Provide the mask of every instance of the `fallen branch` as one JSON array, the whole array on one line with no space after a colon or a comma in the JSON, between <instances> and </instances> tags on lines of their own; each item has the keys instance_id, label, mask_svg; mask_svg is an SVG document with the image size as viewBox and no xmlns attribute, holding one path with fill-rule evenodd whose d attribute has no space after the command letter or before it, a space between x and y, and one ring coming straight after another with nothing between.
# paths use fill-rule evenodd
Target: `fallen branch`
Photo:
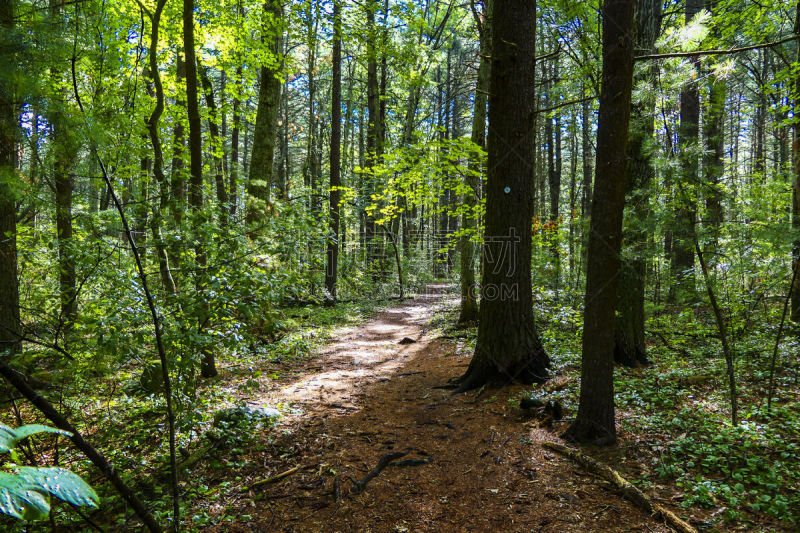
<instances>
[{"instance_id":1,"label":"fallen branch","mask_svg":"<svg viewBox=\"0 0 800 533\"><path fill-rule=\"evenodd\" d=\"M560 454L574 461L591 473L599 476L608 481L621 491L622 495L636 506L654 516L665 521L671 527L683 533L698 533L695 528L661 505L653 503L645 494L621 476L618 472L586 455L565 446L552 442L543 442L543 446Z\"/></svg>"},{"instance_id":2,"label":"fallen branch","mask_svg":"<svg viewBox=\"0 0 800 533\"><path fill-rule=\"evenodd\" d=\"M304 469L311 468L311 466L297 466L271 477L260 480L250 484L249 488L254 488L262 486L276 483L289 476L299 471Z\"/></svg>"},{"instance_id":3,"label":"fallen branch","mask_svg":"<svg viewBox=\"0 0 800 533\"><path fill-rule=\"evenodd\" d=\"M669 341L661 332L653 330L652 333L656 335L663 343L668 349L672 351L680 354L685 356L689 354L687 352L684 348L679 349L674 347Z\"/></svg>"},{"instance_id":4,"label":"fallen branch","mask_svg":"<svg viewBox=\"0 0 800 533\"><path fill-rule=\"evenodd\" d=\"M374 478L393 461L403 457L408 454L408 450L404 452L389 452L383 455L379 461L376 467L360 480L356 481L350 478L354 486L349 490L353 494L358 494L364 491L368 482Z\"/></svg>"}]
</instances>

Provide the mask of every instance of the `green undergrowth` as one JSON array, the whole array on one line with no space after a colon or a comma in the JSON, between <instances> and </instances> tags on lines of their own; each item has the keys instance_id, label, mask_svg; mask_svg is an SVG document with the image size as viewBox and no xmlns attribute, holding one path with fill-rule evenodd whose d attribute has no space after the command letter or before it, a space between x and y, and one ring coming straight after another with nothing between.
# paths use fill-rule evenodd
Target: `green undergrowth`
<instances>
[{"instance_id":1,"label":"green undergrowth","mask_svg":"<svg viewBox=\"0 0 800 533\"><path fill-rule=\"evenodd\" d=\"M785 331L776 367L776 393L770 413L766 406L770 361L781 309L766 309L770 315L760 328L743 322L731 328L739 406L739 423L731 425L729 387L717 330L709 309L700 307L661 311L651 309L646 327L651 366L635 369L617 367L615 380L616 402L620 420L618 449L589 451L603 460L613 461L621 452L627 460L615 465L635 484L658 497L671 498L695 518L700 529L721 531L739 527L752 531L795 531L800 521L800 367L797 362L797 331ZM551 380L532 389L532 394L558 400L564 405L567 421L576 414L579 394L582 317L579 309L540 297L536 304L537 330L551 360ZM435 319L443 334L462 342L469 357L478 330L454 327L458 309L447 309Z\"/></svg>"},{"instance_id":2,"label":"green undergrowth","mask_svg":"<svg viewBox=\"0 0 800 533\"><path fill-rule=\"evenodd\" d=\"M216 480L201 478L188 473L182 477L193 481L184 485L183 506L196 512L199 501L205 509L229 492L241 490L236 472L247 464L249 455L264 448L264 440L259 438L273 423L269 420L245 415L220 418L215 413L241 404L244 397L311 357L319 346L334 336L338 328L359 324L385 302L380 300L357 300L329 306L314 303L274 308L257 325L269 327L244 336L237 342L227 341L218 345L216 354L220 377L205 381L196 376L194 385L179 382L187 378L176 371L173 377L177 415L179 463L186 460L196 451L208 449L201 462L210 466ZM165 419L165 403L161 393L142 390L140 382L143 366L129 363L118 367L110 364L102 371L80 372L81 380L63 379L58 369L51 371L49 397L61 397L60 408L83 430L94 446L101 450L139 496L148 502L160 522L167 523L171 510L168 485L169 459ZM62 439L52 439L29 450L40 464L53 464L56 460L90 479L96 479L96 471L80 453ZM93 483L100 499L94 520L112 528L126 530L133 527L130 513L121 507L118 495L104 482ZM246 517L232 514L209 513L201 509L190 516L190 522L198 528L211 523L247 522ZM53 502L53 521L74 531L87 529L86 523L69 508ZM0 531L44 531L48 528L32 523L16 523L9 519L0 519ZM21 406L25 421L38 421L40 415ZM1 423L18 424L11 412L6 412ZM289 410L291 405L270 406L282 412Z\"/></svg>"}]
</instances>

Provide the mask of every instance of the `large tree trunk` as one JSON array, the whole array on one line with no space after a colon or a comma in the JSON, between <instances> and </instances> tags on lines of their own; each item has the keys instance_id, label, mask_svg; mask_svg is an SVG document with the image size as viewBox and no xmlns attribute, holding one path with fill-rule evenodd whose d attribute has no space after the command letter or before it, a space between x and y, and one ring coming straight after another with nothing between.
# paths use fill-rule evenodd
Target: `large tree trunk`
<instances>
[{"instance_id":1,"label":"large tree trunk","mask_svg":"<svg viewBox=\"0 0 800 533\"><path fill-rule=\"evenodd\" d=\"M792 203L792 228L796 235L800 233L800 121L795 120L793 124L794 139L793 144L793 169L794 173ZM796 275L791 289L792 293L791 304L791 319L795 322L800 322L800 275ZM794 117L800 116L800 72L794 78ZM792 250L792 269L800 269L800 237L794 239ZM800 0L797 4L794 32L800 43ZM797 58L800 62L800 48L798 48Z\"/></svg>"},{"instance_id":2,"label":"large tree trunk","mask_svg":"<svg viewBox=\"0 0 800 533\"><path fill-rule=\"evenodd\" d=\"M678 198L675 212L671 248L670 269L676 283L670 287L668 298L671 302L693 301L696 297L694 259L693 234L697 216L694 200L682 196ZM698 150L700 105L696 74L682 89L680 97L680 119L679 134L681 166L681 180L686 186L694 187L698 180ZM703 0L687 0L685 17L687 24L703 7ZM699 60L693 57L691 61L692 68L697 74Z\"/></svg>"},{"instance_id":3,"label":"large tree trunk","mask_svg":"<svg viewBox=\"0 0 800 533\"><path fill-rule=\"evenodd\" d=\"M653 110L655 105L654 98L646 98L632 106L630 135L628 140L629 170L627 193L631 207L629 223L625 230L625 241L616 308L614 358L616 362L628 366L647 365L645 335L645 276L646 268L645 255L648 238L646 221L648 214L648 188L654 176L654 170L647 144L654 134ZM636 8L636 53L647 53L651 51L660 32L661 0L638 0ZM636 75L636 80L648 84L655 84L656 71L652 64L641 65Z\"/></svg>"},{"instance_id":4,"label":"large tree trunk","mask_svg":"<svg viewBox=\"0 0 800 533\"><path fill-rule=\"evenodd\" d=\"M477 387L488 382L542 382L547 379L550 362L539 339L534 320L531 279L531 224L533 212L534 140L536 97L535 86L535 55L536 3L525 0L511 0L494 4L492 16L492 51L489 98L488 169L486 189L486 212L482 285L477 344L471 363L461 380L461 391Z\"/></svg>"},{"instance_id":5,"label":"large tree trunk","mask_svg":"<svg viewBox=\"0 0 800 533\"><path fill-rule=\"evenodd\" d=\"M271 53L270 63L263 65L260 70L260 82L258 103L247 189L246 219L248 224L254 224L264 217L269 211L270 190L273 179L273 164L277 122L281 93L281 83L277 76L280 69L280 57L282 46L282 4L280 0L265 0L264 7L272 22L269 28L264 28L263 40L268 41L268 47Z\"/></svg>"},{"instance_id":6,"label":"large tree trunk","mask_svg":"<svg viewBox=\"0 0 800 533\"><path fill-rule=\"evenodd\" d=\"M16 179L16 158L17 116L18 104L15 100L16 92L11 74L17 67L12 41L14 26L14 0L0 0L0 26L2 30L0 37L0 48L6 51L0 57L0 72L7 74L0 77L0 288L0 357L7 355L18 353L20 348L20 318L17 261L16 229L17 213L13 184Z\"/></svg>"},{"instance_id":7,"label":"large tree trunk","mask_svg":"<svg viewBox=\"0 0 800 533\"><path fill-rule=\"evenodd\" d=\"M190 175L189 186L189 205L197 228L202 228L206 217L203 211L202 141L201 132L201 118L199 110L197 65L195 48L193 20L194 0L183 0L183 20L185 63L187 108L189 127ZM196 298L202 302L205 282L207 258L202 243L202 238L197 238L195 248L196 263L199 269L195 282ZM213 350L208 346L202 346L200 371L202 377L214 377L218 374ZM207 303L200 303L198 307L198 331L202 335L207 328L210 317L210 310Z\"/></svg>"},{"instance_id":8,"label":"large tree trunk","mask_svg":"<svg viewBox=\"0 0 800 533\"><path fill-rule=\"evenodd\" d=\"M330 177L329 208L329 227L327 243L327 260L325 282L327 294L330 301L337 301L337 283L339 244L340 203L341 169L341 38L341 7L340 0L334 0L333 8L334 32L332 59L331 119Z\"/></svg>"},{"instance_id":9,"label":"large tree trunk","mask_svg":"<svg viewBox=\"0 0 800 533\"><path fill-rule=\"evenodd\" d=\"M587 261L587 279L585 295L581 383L579 406L576 418L564 434L565 438L583 443L612 444L616 441L613 374L614 368L614 317L619 269L623 214L627 176L627 150L633 67L633 17L635 0L605 0L601 14L603 25L603 64L597 139L596 172Z\"/></svg>"},{"instance_id":10,"label":"large tree trunk","mask_svg":"<svg viewBox=\"0 0 800 533\"><path fill-rule=\"evenodd\" d=\"M367 26L366 30L369 37L367 43L367 111L368 119L366 139L365 158L366 171L364 175L365 182L364 199L368 203L375 189L375 178L373 174L373 169L378 163L381 153L382 123L381 125L377 52L376 48L377 34L375 19L378 3L374 0L369 0L366 4ZM375 218L364 211L364 243L366 247L367 267L371 266L377 258L378 253L375 241Z\"/></svg>"},{"instance_id":11,"label":"large tree trunk","mask_svg":"<svg viewBox=\"0 0 800 533\"><path fill-rule=\"evenodd\" d=\"M476 320L478 316L477 287L475 280L475 247L472 234L477 226L475 218L475 208L479 201L481 184L480 175L483 171L480 157L473 156L470 160L466 181L468 189L464 199L467 210L462 216L462 227L465 233L460 242L461 296L459 323L464 323ZM482 20L476 15L476 23L481 26L480 57L474 99L474 106L471 139L473 143L485 150L486 144L486 112L488 99L491 47L491 34L492 0L486 0Z\"/></svg>"}]
</instances>

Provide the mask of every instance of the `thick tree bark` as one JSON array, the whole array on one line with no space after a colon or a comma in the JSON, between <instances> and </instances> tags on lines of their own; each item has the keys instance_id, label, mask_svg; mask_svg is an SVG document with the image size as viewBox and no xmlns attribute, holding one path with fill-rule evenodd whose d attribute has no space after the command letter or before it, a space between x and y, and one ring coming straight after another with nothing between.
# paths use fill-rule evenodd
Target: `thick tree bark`
<instances>
[{"instance_id":1,"label":"thick tree bark","mask_svg":"<svg viewBox=\"0 0 800 533\"><path fill-rule=\"evenodd\" d=\"M472 157L469 162L469 171L466 178L468 191L463 200L468 209L462 216L462 227L466 233L460 240L461 293L459 323L465 323L478 319L477 285L475 279L475 246L472 235L477 225L474 212L479 200L481 183L479 174L484 170L479 157ZM473 143L482 148L486 149L486 114L488 98L491 48L491 34L492 0L487 0L484 4L485 8L482 19L475 13L476 23L481 26L480 56L475 92L471 139Z\"/></svg>"},{"instance_id":2,"label":"thick tree bark","mask_svg":"<svg viewBox=\"0 0 800 533\"><path fill-rule=\"evenodd\" d=\"M534 140L536 97L535 86L535 59L536 3L525 0L511 0L493 4L492 23L492 51L489 98L488 173L486 188L486 214L484 244L484 258L477 344L470 366L462 377L460 391L468 390L489 382L542 382L547 379L549 361L537 333L533 312L531 277L531 224L533 212Z\"/></svg>"},{"instance_id":3,"label":"thick tree bark","mask_svg":"<svg viewBox=\"0 0 800 533\"><path fill-rule=\"evenodd\" d=\"M616 362L628 366L647 365L645 334L645 278L646 266L645 257L648 235L645 229L648 212L648 190L655 173L647 144L652 139L654 131L653 111L655 104L654 98L645 98L632 107L630 132L628 140L629 168L627 191L630 219L625 231L623 254L616 309L614 358ZM637 28L635 48L638 55L652 52L659 34L662 4L660 0L637 0L635 16ZM640 66L635 78L637 83L655 84L656 72L654 66L648 63Z\"/></svg>"},{"instance_id":4,"label":"thick tree bark","mask_svg":"<svg viewBox=\"0 0 800 533\"><path fill-rule=\"evenodd\" d=\"M623 215L627 177L627 148L633 68L634 0L605 0L601 14L603 25L603 64L597 139L596 173L587 262L587 279L585 297L580 401L576 418L564 434L565 438L579 442L606 445L616 442L613 371L614 367L614 316L620 260Z\"/></svg>"},{"instance_id":5,"label":"thick tree bark","mask_svg":"<svg viewBox=\"0 0 800 533\"><path fill-rule=\"evenodd\" d=\"M677 201L677 205L674 215L675 222L673 228L670 263L670 270L676 282L669 289L668 299L672 302L690 301L696 298L693 237L697 214L694 199L680 197ZM691 80L683 86L680 97L680 124L678 133L680 145L681 181L693 187L698 181L698 152L700 105L698 87L694 75ZM685 15L687 24L703 7L703 0L687 0ZM697 72L699 60L694 57L691 61L693 72Z\"/></svg>"},{"instance_id":6,"label":"thick tree bark","mask_svg":"<svg viewBox=\"0 0 800 533\"><path fill-rule=\"evenodd\" d=\"M10 75L17 67L15 60L13 41L15 0L0 0L0 27L2 31L0 38L0 47L7 52L0 56L0 71L7 74L0 77L0 288L0 358L18 353L20 349L20 318L17 261L17 210L13 184L16 179L16 163L17 111L20 105L15 101L16 91L12 81L14 77Z\"/></svg>"},{"instance_id":7,"label":"thick tree bark","mask_svg":"<svg viewBox=\"0 0 800 533\"><path fill-rule=\"evenodd\" d=\"M329 223L327 245L327 261L325 279L327 296L330 301L337 301L337 285L339 242L340 205L341 167L341 25L341 5L340 0L334 0L333 6L334 32L332 59L331 116L331 132L329 198Z\"/></svg>"},{"instance_id":8,"label":"thick tree bark","mask_svg":"<svg viewBox=\"0 0 800 533\"><path fill-rule=\"evenodd\" d=\"M269 62L260 68L260 82L258 103L247 189L246 219L248 224L255 224L269 212L270 189L273 183L273 170L277 120L281 95L281 83L277 76L280 70L282 42L282 4L280 0L265 0L264 7L271 24L263 29L262 41L266 42L272 56Z\"/></svg>"}]
</instances>

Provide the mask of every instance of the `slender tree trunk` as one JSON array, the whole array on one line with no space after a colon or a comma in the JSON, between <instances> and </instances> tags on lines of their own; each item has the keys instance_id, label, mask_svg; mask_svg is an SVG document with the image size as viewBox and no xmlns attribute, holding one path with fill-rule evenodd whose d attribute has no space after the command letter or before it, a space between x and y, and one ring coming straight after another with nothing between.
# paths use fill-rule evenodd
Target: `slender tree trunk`
<instances>
[{"instance_id":1,"label":"slender tree trunk","mask_svg":"<svg viewBox=\"0 0 800 533\"><path fill-rule=\"evenodd\" d=\"M653 112L655 104L654 98L647 98L632 107L630 131L628 139L628 152L629 156L627 193L631 207L629 222L626 226L616 307L614 361L627 366L645 365L649 363L646 356L645 327L645 300L646 262L645 257L648 238L647 228L648 206L648 190L655 174L648 145L654 134ZM636 7L636 53L648 53L652 51L660 32L661 0L638 0ZM656 72L652 64L641 65L636 75L636 80L652 85L656 84Z\"/></svg>"},{"instance_id":2,"label":"slender tree trunk","mask_svg":"<svg viewBox=\"0 0 800 533\"><path fill-rule=\"evenodd\" d=\"M69 330L73 322L77 303L76 271L72 237L73 233L72 220L73 179L71 169L77 158L78 149L77 141L70 130L66 102L61 88L62 74L55 68L52 73L52 92L50 98L50 111L48 117L51 129L50 143L53 151L53 174L52 178L54 189L56 213L56 228L59 274L60 318L65 330ZM50 0L51 17L55 23L61 24L61 4L55 0Z\"/></svg>"},{"instance_id":3,"label":"slender tree trunk","mask_svg":"<svg viewBox=\"0 0 800 533\"><path fill-rule=\"evenodd\" d=\"M193 221L197 228L203 228L207 218L203 211L203 194L201 118L199 108L197 65L194 36L194 0L183 0L183 19L185 62L187 108L189 127L190 176L189 185L189 206L192 212ZM195 279L196 298L202 301L206 274L207 257L202 243L202 238L196 238L195 258L199 271ZM214 377L218 374L213 350L208 346L201 347L201 376L207 378ZM198 333L204 334L210 319L210 311L208 303L200 303L198 315Z\"/></svg>"},{"instance_id":4,"label":"slender tree trunk","mask_svg":"<svg viewBox=\"0 0 800 533\"><path fill-rule=\"evenodd\" d=\"M531 222L533 213L534 153L534 132L536 120L535 61L536 3L526 0L509 0L493 4L492 21L492 43L489 100L488 168L483 272L478 334L475 351L469 367L461 380L460 392L478 387L488 382L544 382L550 362L538 336L533 313L531 274ZM509 154L509 146L514 146L513 155Z\"/></svg>"},{"instance_id":5,"label":"slender tree trunk","mask_svg":"<svg viewBox=\"0 0 800 533\"><path fill-rule=\"evenodd\" d=\"M13 83L14 77L10 75L18 68L16 61L16 48L13 43L15 0L0 0L0 48L6 51L0 57L0 69L5 75L0 77L0 288L0 361L4 356L18 354L21 348L19 340L21 336L17 260L17 210L13 184L17 180L16 171L17 119L19 106L16 88Z\"/></svg>"},{"instance_id":6,"label":"slender tree trunk","mask_svg":"<svg viewBox=\"0 0 800 533\"><path fill-rule=\"evenodd\" d=\"M587 260L587 279L585 297L580 400L577 417L564 434L565 438L582 443L611 444L616 443L614 396L614 316L620 260L622 224L627 176L627 149L633 68L634 0L605 0L601 12L603 23L603 64L597 139L596 174Z\"/></svg>"},{"instance_id":7,"label":"slender tree trunk","mask_svg":"<svg viewBox=\"0 0 800 533\"><path fill-rule=\"evenodd\" d=\"M238 202L239 155L239 143L241 116L241 103L240 99L243 91L243 70L241 64L236 68L235 87L235 96L232 103L232 121L231 144L231 156L229 186L230 215L232 219L237 214Z\"/></svg>"},{"instance_id":8,"label":"slender tree trunk","mask_svg":"<svg viewBox=\"0 0 800 533\"><path fill-rule=\"evenodd\" d=\"M228 216L230 208L228 198L228 189L226 188L223 156L224 152L224 135L219 132L219 115L213 91L213 87L206 68L199 69L206 105L209 111L208 128L210 133L215 172L214 177L215 182L220 226L224 229L228 224Z\"/></svg>"},{"instance_id":9,"label":"slender tree trunk","mask_svg":"<svg viewBox=\"0 0 800 533\"><path fill-rule=\"evenodd\" d=\"M477 226L475 209L479 201L481 184L480 175L484 170L480 157L474 155L469 162L469 171L466 178L467 191L463 202L468 208L462 216L462 227L465 233L460 242L461 294L459 324L477 320L479 312L477 297L477 287L475 279L475 246L473 233ZM484 11L482 19L475 13L476 23L481 26L480 57L475 90L471 140L476 146L486 149L486 115L488 99L490 70L492 0L487 0L484 4Z\"/></svg>"},{"instance_id":10,"label":"slender tree trunk","mask_svg":"<svg viewBox=\"0 0 800 533\"><path fill-rule=\"evenodd\" d=\"M704 168L706 207L706 224L710 232L710 246L704 254L710 266L716 265L718 259L716 253L719 242L721 225L723 221L723 215L721 182L724 172L724 135L725 127L724 123L727 94L726 86L724 81L712 73L708 75L709 87L707 108L704 120L704 136L707 146L704 156ZM706 7L713 13L718 0L706 0Z\"/></svg>"},{"instance_id":11,"label":"slender tree trunk","mask_svg":"<svg viewBox=\"0 0 800 533\"><path fill-rule=\"evenodd\" d=\"M679 200L677 208L674 214L675 220L673 231L670 267L676 283L670 287L668 299L672 302L693 301L696 297L694 259L695 255L692 242L692 238L697 216L695 202L687 196ZM698 183L698 153L700 101L698 87L694 77L683 87L680 97L680 115L681 119L679 129L681 172L681 181L692 188ZM703 0L687 0L685 16L687 24L703 7ZM697 72L699 60L694 57L691 61L693 72Z\"/></svg>"},{"instance_id":12,"label":"slender tree trunk","mask_svg":"<svg viewBox=\"0 0 800 533\"><path fill-rule=\"evenodd\" d=\"M334 32L332 58L331 118L330 178L329 207L329 227L327 243L327 261L325 283L329 301L337 301L337 283L339 244L340 205L341 168L341 35L341 5L340 0L334 0L333 6Z\"/></svg>"},{"instance_id":13,"label":"slender tree trunk","mask_svg":"<svg viewBox=\"0 0 800 533\"><path fill-rule=\"evenodd\" d=\"M152 202L152 215L150 219L150 227L156 250L156 254L161 280L166 292L172 296L177 292L172 276L165 244L161 233L162 217L162 209L166 208L168 201L168 184L163 170L164 156L159 131L159 122L164 110L164 93L158 65L157 51L161 16L166 0L160 0L151 18L151 39L149 53L149 66L148 73L155 89L156 105L146 123L150 140L153 150L153 173L156 179L159 193L157 201Z\"/></svg>"},{"instance_id":14,"label":"slender tree trunk","mask_svg":"<svg viewBox=\"0 0 800 533\"><path fill-rule=\"evenodd\" d=\"M261 67L258 103L247 189L246 221L250 225L255 224L269 213L270 189L273 183L274 148L276 136L276 129L281 93L281 83L277 76L280 70L282 43L282 2L278 0L265 0L264 9L269 16L270 25L262 29L262 41L268 42L268 48L273 56L270 62Z\"/></svg>"},{"instance_id":15,"label":"slender tree trunk","mask_svg":"<svg viewBox=\"0 0 800 533\"><path fill-rule=\"evenodd\" d=\"M591 217L593 174L592 176L592 169L591 128L592 121L590 116L591 112L591 106L586 94L587 90L585 84L581 87L584 98L581 109L581 140L582 174L582 191L581 214L584 222L581 234L581 242L579 262L576 277L576 283L580 281L583 267L586 263L586 256L588 249L588 235L584 229L588 229L587 221L589 223Z\"/></svg>"},{"instance_id":16,"label":"slender tree trunk","mask_svg":"<svg viewBox=\"0 0 800 533\"><path fill-rule=\"evenodd\" d=\"M380 101L377 52L376 50L377 32L375 21L377 2L373 0L368 0L366 4L367 26L366 30L369 37L367 44L367 111L368 117L365 153L365 159L366 171L364 175L366 182L364 200L368 202L375 189L374 169L378 163L381 152L380 139L382 138L380 116ZM378 256L375 241L375 220L372 215L365 213L365 245L367 249L367 266L372 265Z\"/></svg>"},{"instance_id":17,"label":"slender tree trunk","mask_svg":"<svg viewBox=\"0 0 800 533\"><path fill-rule=\"evenodd\" d=\"M185 130L184 123L180 116L176 116L173 131L173 150L170 181L171 189L171 209L173 218L177 227L182 224L185 207L185 191L186 181L183 174L185 145ZM185 76L185 64L182 55L178 52L176 63L176 81L179 85ZM176 108L183 109L186 105L185 100L179 96L176 100ZM171 256L174 264L177 264L178 252Z\"/></svg>"},{"instance_id":18,"label":"slender tree trunk","mask_svg":"<svg viewBox=\"0 0 800 533\"><path fill-rule=\"evenodd\" d=\"M577 135L577 117L574 110L571 116L571 126L569 133L570 167L569 176L569 239L568 262L569 273L568 286L571 291L574 287L573 283L575 280L575 243L577 208L577 168L578 164Z\"/></svg>"},{"instance_id":19,"label":"slender tree trunk","mask_svg":"<svg viewBox=\"0 0 800 533\"><path fill-rule=\"evenodd\" d=\"M794 178L793 183L792 208L792 228L796 235L800 235L800 121L794 120L793 129L794 136L792 149ZM800 322L800 276L795 276L792 289L791 310L791 319L795 322ZM800 73L797 73L794 79L794 117L800 116ZM800 237L796 237L793 244L792 253L792 269L800 269ZM794 32L798 39L799 46L796 59L800 62L800 0L797 4Z\"/></svg>"}]
</instances>

